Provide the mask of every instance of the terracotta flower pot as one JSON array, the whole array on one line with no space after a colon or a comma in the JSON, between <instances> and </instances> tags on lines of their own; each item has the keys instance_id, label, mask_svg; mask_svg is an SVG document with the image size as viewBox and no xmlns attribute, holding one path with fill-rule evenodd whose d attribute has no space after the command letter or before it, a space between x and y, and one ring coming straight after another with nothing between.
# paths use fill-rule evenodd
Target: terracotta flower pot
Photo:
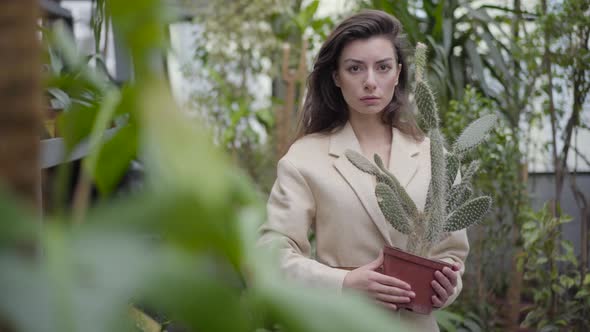
<instances>
[{"instance_id":1,"label":"terracotta flower pot","mask_svg":"<svg viewBox=\"0 0 590 332\"><path fill-rule=\"evenodd\" d=\"M452 269L452 265L441 261L428 259L408 253L399 249L385 245L384 250L383 273L390 276L400 279L410 284L414 293L415 291L416 297L409 303L397 306L421 314L429 314L432 310L432 297L435 293L430 283L435 279L434 274L436 270L441 270L446 266Z\"/></svg>"}]
</instances>

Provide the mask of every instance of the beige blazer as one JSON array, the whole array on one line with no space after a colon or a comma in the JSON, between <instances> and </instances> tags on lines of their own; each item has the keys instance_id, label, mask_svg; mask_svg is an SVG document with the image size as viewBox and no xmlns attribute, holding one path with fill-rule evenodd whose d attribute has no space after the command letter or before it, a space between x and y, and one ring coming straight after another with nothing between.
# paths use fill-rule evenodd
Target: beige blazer
<instances>
[{"instance_id":1,"label":"beige blazer","mask_svg":"<svg viewBox=\"0 0 590 332\"><path fill-rule=\"evenodd\" d=\"M384 244L406 248L407 236L397 231L387 222L378 205L374 192L374 180L372 176L359 170L343 155L347 148L361 152L360 145L351 126L348 122L343 128L331 134L313 134L304 137L295 142L278 164L277 176L267 204L268 220L261 228L260 244L279 246L281 253L281 270L289 277L305 283L310 286L328 288L341 291L344 278L348 271L335 267L356 267L364 265L376 259ZM405 188L420 209L424 207L430 177L430 146L428 138L419 143L393 128L389 168ZM429 257L463 264L469 250L466 231L455 232L432 249ZM399 318L422 331L439 331L434 316L417 314L408 311L400 311ZM314 258L308 236L311 229L315 234L316 247ZM462 283L459 279L456 291L446 304L452 303L462 289Z\"/></svg>"}]
</instances>

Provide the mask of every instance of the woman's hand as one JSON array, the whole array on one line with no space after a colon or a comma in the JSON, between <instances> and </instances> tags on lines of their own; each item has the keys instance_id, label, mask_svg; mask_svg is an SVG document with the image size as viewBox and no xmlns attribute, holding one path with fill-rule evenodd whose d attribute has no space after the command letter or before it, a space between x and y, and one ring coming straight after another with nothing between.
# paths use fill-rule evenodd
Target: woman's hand
<instances>
[{"instance_id":1,"label":"woman's hand","mask_svg":"<svg viewBox=\"0 0 590 332\"><path fill-rule=\"evenodd\" d=\"M415 297L415 293L411 291L410 285L403 281L383 274L375 271L383 264L383 253L381 252L378 258L374 261L349 272L346 276L343 283L343 287L360 290L368 294L381 305L392 310L398 310L397 304L407 303L410 302L411 298Z\"/></svg>"},{"instance_id":2,"label":"woman's hand","mask_svg":"<svg viewBox=\"0 0 590 332\"><path fill-rule=\"evenodd\" d=\"M454 294L457 283L458 275L460 267L457 263L454 263L452 269L445 267L440 271L435 271L435 280L433 280L431 284L434 291L436 295L432 296L432 300L433 306L439 308L443 306L447 301L450 296Z\"/></svg>"}]
</instances>

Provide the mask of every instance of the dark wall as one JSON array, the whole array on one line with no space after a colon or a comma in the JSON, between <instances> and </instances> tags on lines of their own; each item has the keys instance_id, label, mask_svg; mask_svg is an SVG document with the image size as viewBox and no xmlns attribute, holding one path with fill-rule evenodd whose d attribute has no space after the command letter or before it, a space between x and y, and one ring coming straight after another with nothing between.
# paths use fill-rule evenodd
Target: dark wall
<instances>
[{"instance_id":1,"label":"dark wall","mask_svg":"<svg viewBox=\"0 0 590 332\"><path fill-rule=\"evenodd\" d=\"M571 178L566 178L564 183L561 201L562 213L569 215L574 219L563 226L562 230L564 239L571 241L574 247L576 254L579 255L580 251L580 244L581 216L580 211L576 204L571 188ZM533 208L538 209L547 201L554 198L555 187L554 176L552 173L537 173L535 174L529 174L529 191L533 206ZM583 173L578 173L575 177L578 189L583 192L587 199L590 199L590 171Z\"/></svg>"}]
</instances>

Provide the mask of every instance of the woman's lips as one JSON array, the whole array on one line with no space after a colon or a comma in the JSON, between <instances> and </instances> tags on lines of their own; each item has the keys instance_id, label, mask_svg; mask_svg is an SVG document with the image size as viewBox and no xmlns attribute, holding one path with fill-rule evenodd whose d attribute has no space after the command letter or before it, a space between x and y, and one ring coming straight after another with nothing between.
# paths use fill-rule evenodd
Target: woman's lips
<instances>
[{"instance_id":1,"label":"woman's lips","mask_svg":"<svg viewBox=\"0 0 590 332\"><path fill-rule=\"evenodd\" d=\"M380 98L376 97L362 97L361 100L364 103L368 105L372 105L380 103L379 102Z\"/></svg>"}]
</instances>

